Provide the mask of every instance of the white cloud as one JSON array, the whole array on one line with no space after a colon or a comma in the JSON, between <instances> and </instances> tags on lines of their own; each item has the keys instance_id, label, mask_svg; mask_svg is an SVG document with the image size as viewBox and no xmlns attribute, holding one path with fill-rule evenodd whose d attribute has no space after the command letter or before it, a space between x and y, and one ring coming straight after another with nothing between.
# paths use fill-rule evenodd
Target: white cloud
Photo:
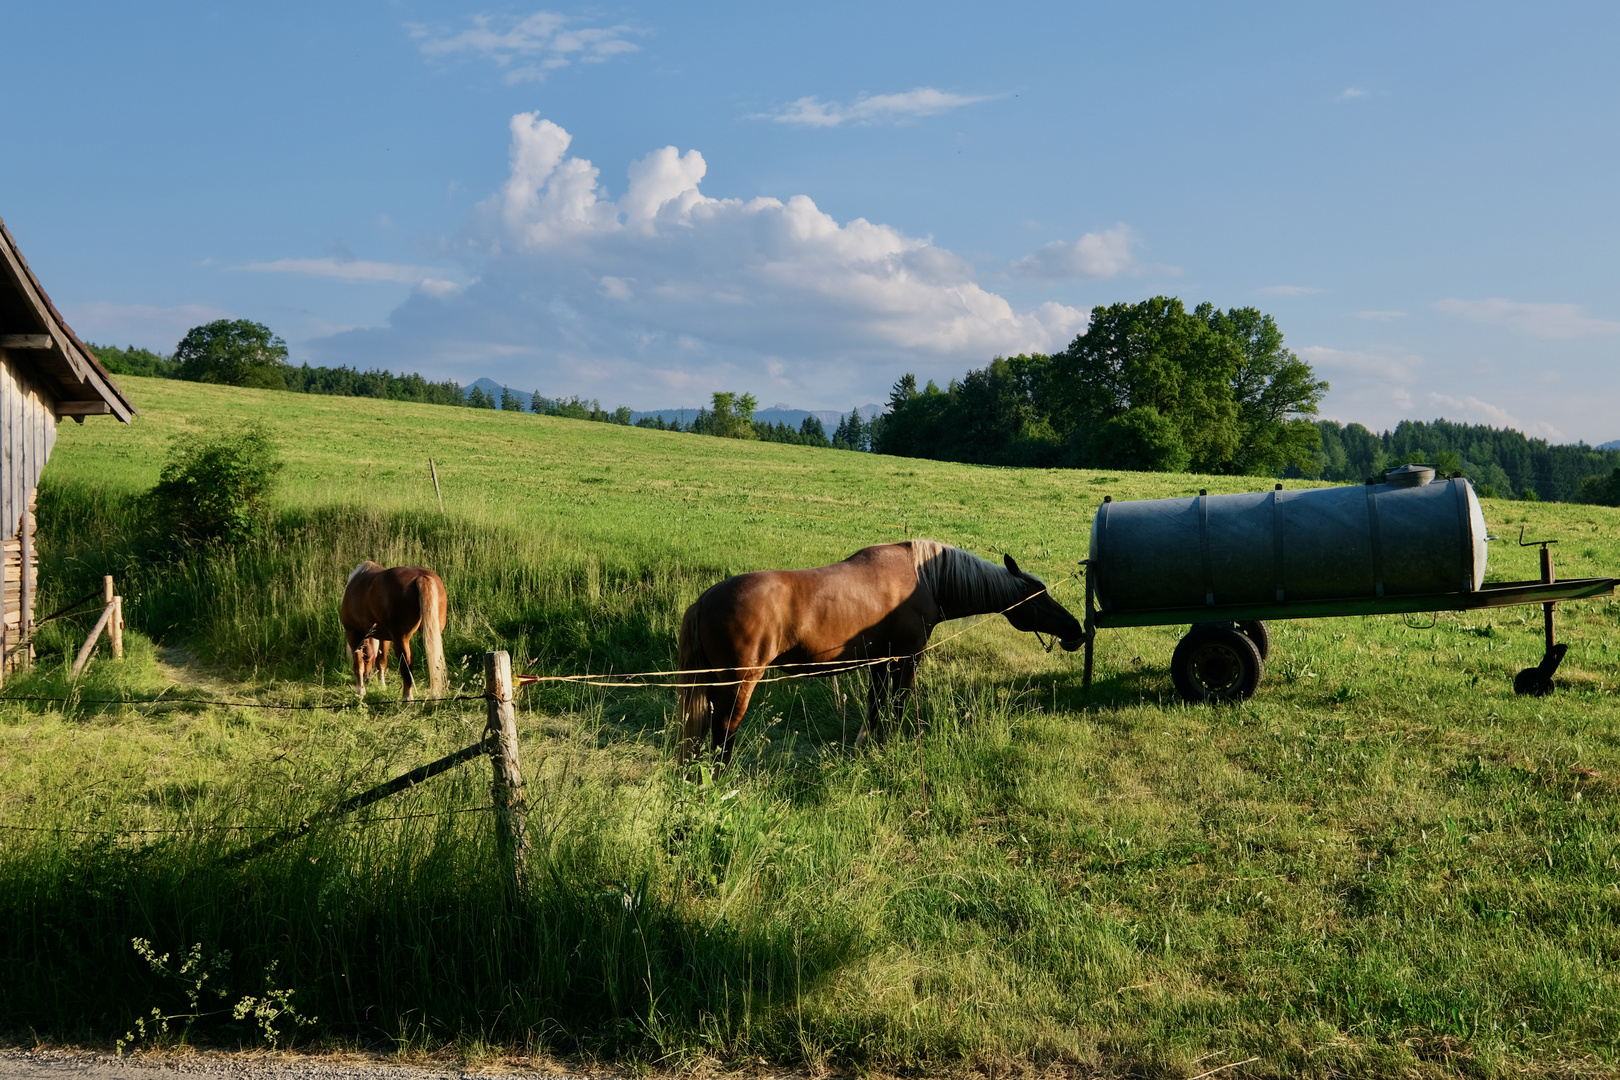
<instances>
[{"instance_id":1,"label":"white cloud","mask_svg":"<svg viewBox=\"0 0 1620 1080\"><path fill-rule=\"evenodd\" d=\"M436 296L458 287L452 282L435 276L443 272L433 268L336 257L292 258L248 264L240 268L247 271L297 274L337 279L352 282L380 282L418 285Z\"/></svg>"},{"instance_id":2,"label":"white cloud","mask_svg":"<svg viewBox=\"0 0 1620 1080\"><path fill-rule=\"evenodd\" d=\"M1362 310L1353 313L1356 317L1365 321L1382 322L1393 322L1407 316L1405 312L1393 310Z\"/></svg>"},{"instance_id":3,"label":"white cloud","mask_svg":"<svg viewBox=\"0 0 1620 1080\"><path fill-rule=\"evenodd\" d=\"M544 80L551 71L577 63L601 63L617 55L638 51L639 46L626 38L646 32L630 25L595 27L573 27L570 18L554 12L542 11L521 17L480 14L472 17L472 27L455 34L421 24L407 24L407 32L420 42L421 53L434 59L466 54L491 60L509 84Z\"/></svg>"},{"instance_id":4,"label":"white cloud","mask_svg":"<svg viewBox=\"0 0 1620 1080\"><path fill-rule=\"evenodd\" d=\"M1257 289L1260 295L1280 297L1296 297L1323 294L1326 290L1321 288L1293 285L1280 285Z\"/></svg>"},{"instance_id":5,"label":"white cloud","mask_svg":"<svg viewBox=\"0 0 1620 1080\"><path fill-rule=\"evenodd\" d=\"M1327 379L1332 388L1322 402L1322 417L1346 423L1360 423L1375 431L1391 428L1402 419L1412 418L1413 398L1411 388L1420 376L1423 360L1419 356L1348 350L1312 345L1297 349L1298 356L1312 367L1317 376Z\"/></svg>"},{"instance_id":6,"label":"white cloud","mask_svg":"<svg viewBox=\"0 0 1620 1080\"><path fill-rule=\"evenodd\" d=\"M750 114L748 119L765 119L780 123L817 127L835 127L847 123L871 123L934 115L975 103L992 100L992 95L962 95L922 87L897 94L862 96L847 106L836 102L821 102L816 96L802 97L772 113Z\"/></svg>"},{"instance_id":7,"label":"white cloud","mask_svg":"<svg viewBox=\"0 0 1620 1080\"><path fill-rule=\"evenodd\" d=\"M1556 443L1567 441L1561 430L1550 424L1536 421L1526 422L1502 407L1484 401L1474 396L1458 398L1431 391L1427 396L1429 403L1438 409L1449 410L1446 418L1455 421L1515 429L1528 435L1544 438Z\"/></svg>"},{"instance_id":8,"label":"white cloud","mask_svg":"<svg viewBox=\"0 0 1620 1080\"><path fill-rule=\"evenodd\" d=\"M1051 279L1087 277L1110 278L1138 270L1132 250L1140 243L1138 237L1128 225L1121 223L1111 229L1085 234L1074 243L1054 242L1016 261L1010 269L1019 276Z\"/></svg>"},{"instance_id":9,"label":"white cloud","mask_svg":"<svg viewBox=\"0 0 1620 1080\"><path fill-rule=\"evenodd\" d=\"M1338 101L1347 101L1366 98L1369 92L1364 89L1356 87L1347 87L1334 98Z\"/></svg>"},{"instance_id":10,"label":"white cloud","mask_svg":"<svg viewBox=\"0 0 1620 1080\"><path fill-rule=\"evenodd\" d=\"M623 195L610 199L592 162L569 156L570 133L532 112L512 117L508 181L477 206L467 226L468 240L489 254L477 281L441 303L417 295L393 313L389 329L342 335L311 346L333 360L372 361L379 352L434 370L536 383L549 393L582 393L644 407L698 402L715 388L790 390L808 405L834 406L855 393L870 395L905 371L947 379L996 355L1061 349L1086 325L1085 313L1051 301L1023 311L976 283L967 262L928 241L861 218L839 223L807 198L712 198L699 190L707 165L700 151L664 147L630 164Z\"/></svg>"},{"instance_id":11,"label":"white cloud","mask_svg":"<svg viewBox=\"0 0 1620 1080\"><path fill-rule=\"evenodd\" d=\"M1552 339L1565 339L1599 337L1620 334L1620 321L1590 317L1582 313L1578 305L1566 303L1525 303L1496 298L1473 301L1449 298L1433 304L1436 310L1480 323L1506 327L1533 337Z\"/></svg>"},{"instance_id":12,"label":"white cloud","mask_svg":"<svg viewBox=\"0 0 1620 1080\"><path fill-rule=\"evenodd\" d=\"M189 304L166 307L149 305L92 302L62 305L63 316L82 340L117 346L133 345L165 353L171 352L190 328L232 316L223 310L199 304Z\"/></svg>"},{"instance_id":13,"label":"white cloud","mask_svg":"<svg viewBox=\"0 0 1620 1080\"><path fill-rule=\"evenodd\" d=\"M1383 380L1395 384L1413 383L1417 376L1416 368L1423 362L1416 356L1393 356L1368 352L1341 350L1314 345L1300 348L1297 354L1307 363L1332 377L1334 373L1344 376Z\"/></svg>"}]
</instances>

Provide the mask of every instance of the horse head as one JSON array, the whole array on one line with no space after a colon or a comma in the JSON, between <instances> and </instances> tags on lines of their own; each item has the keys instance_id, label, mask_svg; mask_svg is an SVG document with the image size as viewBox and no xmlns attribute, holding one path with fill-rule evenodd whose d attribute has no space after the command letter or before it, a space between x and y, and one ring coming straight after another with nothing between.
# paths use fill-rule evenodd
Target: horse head
<instances>
[{"instance_id":1,"label":"horse head","mask_svg":"<svg viewBox=\"0 0 1620 1080\"><path fill-rule=\"evenodd\" d=\"M1006 553L1003 560L1007 571L1024 585L1024 599L1003 613L1015 629L1025 632L1040 632L1056 637L1065 651L1076 651L1084 642L1084 630L1079 620L1062 605L1052 597L1045 584L1038 578L1021 570L1012 556Z\"/></svg>"}]
</instances>

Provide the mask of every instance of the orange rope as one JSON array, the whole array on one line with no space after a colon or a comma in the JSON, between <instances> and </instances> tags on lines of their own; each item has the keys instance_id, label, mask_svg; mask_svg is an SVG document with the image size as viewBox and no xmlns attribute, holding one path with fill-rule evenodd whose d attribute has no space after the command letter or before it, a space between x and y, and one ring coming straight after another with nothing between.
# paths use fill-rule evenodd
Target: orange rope
<instances>
[{"instance_id":1,"label":"orange rope","mask_svg":"<svg viewBox=\"0 0 1620 1080\"><path fill-rule=\"evenodd\" d=\"M821 677L916 658L977 628L984 620L980 618L955 633L928 644L916 654L897 655L865 660L842 660L815 661L780 664L738 665L714 668L599 675L518 675L513 679L518 686L546 682L557 682L591 686L616 687L678 688L684 686L721 687L776 682L808 677ZM690 682L646 682L641 680L657 677L723 673L811 667L822 669L771 677L745 678L728 681ZM1021 605L1051 591L1076 576L1072 574L1050 587L1044 587L999 611L982 613L986 615L1003 615Z\"/></svg>"}]
</instances>

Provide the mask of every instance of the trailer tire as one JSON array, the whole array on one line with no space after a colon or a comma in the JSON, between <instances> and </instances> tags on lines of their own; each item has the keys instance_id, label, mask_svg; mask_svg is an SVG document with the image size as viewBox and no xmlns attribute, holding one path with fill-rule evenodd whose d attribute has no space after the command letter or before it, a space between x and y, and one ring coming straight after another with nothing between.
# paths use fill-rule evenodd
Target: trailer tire
<instances>
[{"instance_id":1,"label":"trailer tire","mask_svg":"<svg viewBox=\"0 0 1620 1080\"><path fill-rule=\"evenodd\" d=\"M1271 642L1268 628L1264 621L1254 620L1237 623L1237 629L1243 633L1253 642L1261 660L1268 660Z\"/></svg>"},{"instance_id":2,"label":"trailer tire","mask_svg":"<svg viewBox=\"0 0 1620 1080\"><path fill-rule=\"evenodd\" d=\"M1265 622L1257 620L1238 622L1202 622L1193 624L1191 629L1196 630L1208 628L1235 629L1241 632L1253 642L1262 661L1268 660L1270 648L1270 634Z\"/></svg>"},{"instance_id":3,"label":"trailer tire","mask_svg":"<svg viewBox=\"0 0 1620 1080\"><path fill-rule=\"evenodd\" d=\"M1177 645L1171 660L1171 676L1178 693L1189 703L1235 702L1251 697L1258 688L1263 670L1263 662L1256 644L1248 635L1230 626L1200 625L1194 627Z\"/></svg>"}]
</instances>

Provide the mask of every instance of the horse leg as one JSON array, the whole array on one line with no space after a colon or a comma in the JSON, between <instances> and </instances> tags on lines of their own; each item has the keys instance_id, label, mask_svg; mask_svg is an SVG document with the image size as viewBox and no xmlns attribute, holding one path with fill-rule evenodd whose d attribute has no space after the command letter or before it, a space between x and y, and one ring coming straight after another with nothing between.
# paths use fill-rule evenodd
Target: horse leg
<instances>
[{"instance_id":1,"label":"horse leg","mask_svg":"<svg viewBox=\"0 0 1620 1080\"><path fill-rule=\"evenodd\" d=\"M401 636L395 639L394 643L397 647L400 660L400 676L403 688L402 701L408 702L414 700L414 678L411 667L411 656L408 637Z\"/></svg>"},{"instance_id":2,"label":"horse leg","mask_svg":"<svg viewBox=\"0 0 1620 1080\"><path fill-rule=\"evenodd\" d=\"M869 739L880 742L885 738L887 731L885 716L889 699L891 678L888 664L870 667L870 682L866 722L856 739L855 746L860 747Z\"/></svg>"},{"instance_id":3,"label":"horse leg","mask_svg":"<svg viewBox=\"0 0 1620 1080\"><path fill-rule=\"evenodd\" d=\"M373 657L373 663L376 674L379 680L380 688L386 690L386 674L389 651L389 643L385 640L374 639L376 643L376 647Z\"/></svg>"},{"instance_id":4,"label":"horse leg","mask_svg":"<svg viewBox=\"0 0 1620 1080\"><path fill-rule=\"evenodd\" d=\"M714 731L716 744L721 754L721 765L729 765L734 748L735 737L748 707L751 695L757 683L757 674L754 680L734 688L730 700L730 708L723 714L718 706L714 714Z\"/></svg>"},{"instance_id":5,"label":"horse leg","mask_svg":"<svg viewBox=\"0 0 1620 1080\"><path fill-rule=\"evenodd\" d=\"M349 653L356 680L356 689L359 696L363 697L365 692L365 681L367 666L367 659L365 655L366 638L345 626L346 645Z\"/></svg>"},{"instance_id":6,"label":"horse leg","mask_svg":"<svg viewBox=\"0 0 1620 1080\"><path fill-rule=\"evenodd\" d=\"M892 688L892 710L896 723L903 722L907 703L916 702L916 719L919 733L921 729L920 703L916 701L914 689L919 662L918 657L908 657L891 664Z\"/></svg>"}]
</instances>

